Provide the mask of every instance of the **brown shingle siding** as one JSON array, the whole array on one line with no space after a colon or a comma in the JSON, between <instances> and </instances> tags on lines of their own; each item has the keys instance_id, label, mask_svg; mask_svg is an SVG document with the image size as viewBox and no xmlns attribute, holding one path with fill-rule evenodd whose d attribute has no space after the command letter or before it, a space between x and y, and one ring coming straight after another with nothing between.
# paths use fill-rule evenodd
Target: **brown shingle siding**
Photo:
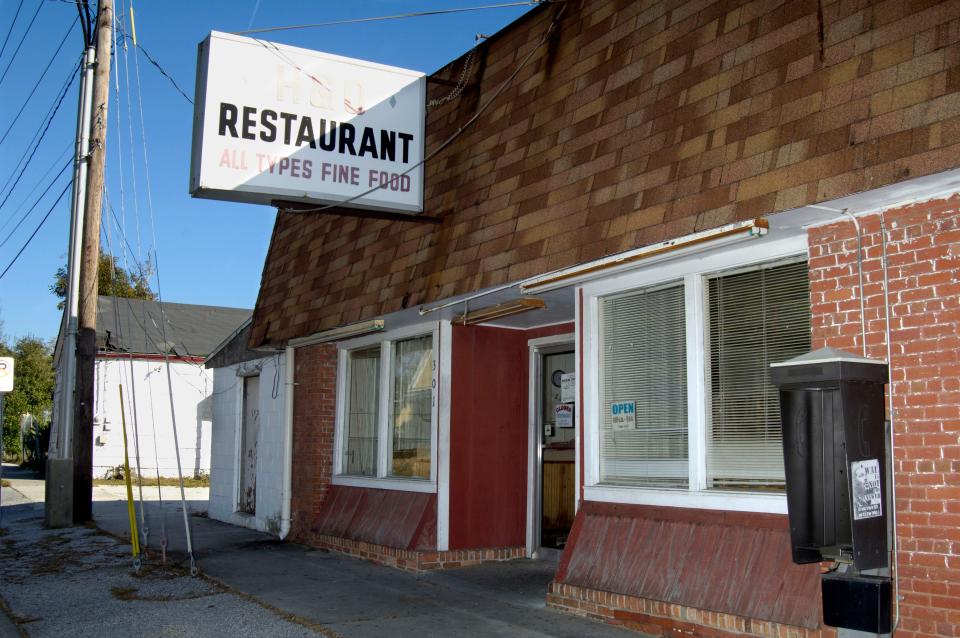
<instances>
[{"instance_id":1,"label":"brown shingle siding","mask_svg":"<svg viewBox=\"0 0 960 638\"><path fill-rule=\"evenodd\" d=\"M425 215L443 218L437 226L326 215L278 215L251 333L254 345L277 342L325 328L497 284L689 232L837 197L957 166L960 127L960 3L951 1L822 0L824 42L820 42L816 0L584 0L567 2L557 32L479 119L425 166ZM485 104L537 43L561 6L545 4L481 45L462 97L428 112L427 153L452 135ZM456 81L465 62L459 58L436 74ZM429 98L446 95L451 87L428 82Z\"/></svg>"}]
</instances>

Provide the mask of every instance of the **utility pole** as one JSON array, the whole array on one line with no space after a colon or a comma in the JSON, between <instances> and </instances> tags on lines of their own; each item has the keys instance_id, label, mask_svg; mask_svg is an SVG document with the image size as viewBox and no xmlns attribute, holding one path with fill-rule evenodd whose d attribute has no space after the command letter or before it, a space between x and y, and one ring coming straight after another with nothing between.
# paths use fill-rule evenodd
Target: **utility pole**
<instances>
[{"instance_id":1,"label":"utility pole","mask_svg":"<svg viewBox=\"0 0 960 638\"><path fill-rule=\"evenodd\" d=\"M96 24L96 59L92 95L92 110L80 271L75 395L72 444L73 452L73 523L82 523L92 519L92 473L94 374L95 366L100 224L104 178L112 35L114 17L113 0L100 0Z\"/></svg>"},{"instance_id":2,"label":"utility pole","mask_svg":"<svg viewBox=\"0 0 960 638\"><path fill-rule=\"evenodd\" d=\"M56 414L56 427L51 427L50 453L47 458L45 488L45 522L50 527L67 527L73 523L73 477L72 440L74 424L74 396L76 373L76 340L78 327L79 267L81 256L81 239L83 227L92 100L93 72L95 65L95 48L85 29L85 44L80 71L81 78L78 103L77 128L74 156L73 181L64 322L65 332L59 365L60 381L60 400ZM85 19L81 9L81 21Z\"/></svg>"}]
</instances>

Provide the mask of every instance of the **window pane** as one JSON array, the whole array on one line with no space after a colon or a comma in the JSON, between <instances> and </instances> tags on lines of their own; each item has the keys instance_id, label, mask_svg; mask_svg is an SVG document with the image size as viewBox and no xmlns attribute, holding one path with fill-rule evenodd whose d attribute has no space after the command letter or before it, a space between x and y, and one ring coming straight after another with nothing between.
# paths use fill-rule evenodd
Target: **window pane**
<instances>
[{"instance_id":1,"label":"window pane","mask_svg":"<svg viewBox=\"0 0 960 638\"><path fill-rule=\"evenodd\" d=\"M684 294L683 285L673 285L604 299L600 303L600 481L607 484L679 487L688 486L687 413Z\"/></svg>"},{"instance_id":2,"label":"window pane","mask_svg":"<svg viewBox=\"0 0 960 638\"><path fill-rule=\"evenodd\" d=\"M380 346L368 349L355 351L349 354L348 381L347 428L343 449L342 470L344 474L371 476L377 475L377 430L379 394Z\"/></svg>"},{"instance_id":3,"label":"window pane","mask_svg":"<svg viewBox=\"0 0 960 638\"><path fill-rule=\"evenodd\" d=\"M390 432L392 443L391 474L395 476L425 478L430 478L432 422L433 376L434 361L431 336L394 342L393 381L393 390Z\"/></svg>"},{"instance_id":4,"label":"window pane","mask_svg":"<svg viewBox=\"0 0 960 638\"><path fill-rule=\"evenodd\" d=\"M782 440L777 389L769 382L769 364L786 360L810 350L810 310L806 261L775 266L713 278L708 284L711 403L707 448L707 477L709 487L726 488L782 489L784 484Z\"/></svg>"}]
</instances>

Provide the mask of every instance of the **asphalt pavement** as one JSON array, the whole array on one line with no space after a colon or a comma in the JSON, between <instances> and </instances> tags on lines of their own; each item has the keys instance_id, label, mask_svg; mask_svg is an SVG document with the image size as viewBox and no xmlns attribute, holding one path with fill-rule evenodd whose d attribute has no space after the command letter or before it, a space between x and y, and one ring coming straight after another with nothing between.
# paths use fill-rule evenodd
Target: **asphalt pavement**
<instances>
[{"instance_id":1,"label":"asphalt pavement","mask_svg":"<svg viewBox=\"0 0 960 638\"><path fill-rule=\"evenodd\" d=\"M106 628L118 635L157 636L319 636L350 638L478 636L522 638L562 637L637 638L636 632L547 609L544 596L555 569L554 563L524 560L418 574L409 573L330 552L279 541L276 537L205 518L206 503L197 491L188 495L187 509L194 555L200 576L189 577L183 511L175 488L144 504L148 530L148 548L140 577L132 574L126 502L102 490L94 504L95 526L50 531L42 527L42 504L25 495L9 507L8 492L20 493L20 480L13 479L15 490L4 490L4 528L0 543L13 550L12 559L0 562L0 602L5 601L21 635L52 636L68 633L74 636L101 636ZM159 551L165 537L166 552Z\"/></svg>"}]
</instances>

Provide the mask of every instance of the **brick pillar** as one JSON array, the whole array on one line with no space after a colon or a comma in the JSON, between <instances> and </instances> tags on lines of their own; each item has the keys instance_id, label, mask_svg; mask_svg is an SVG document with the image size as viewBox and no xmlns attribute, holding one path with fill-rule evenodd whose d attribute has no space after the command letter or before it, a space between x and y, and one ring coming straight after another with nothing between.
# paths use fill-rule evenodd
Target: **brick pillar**
<instances>
[{"instance_id":1,"label":"brick pillar","mask_svg":"<svg viewBox=\"0 0 960 638\"><path fill-rule=\"evenodd\" d=\"M896 635L955 636L960 632L960 196L944 200L936 200L883 212L884 222L891 235L887 246L891 326L893 397L896 444L893 463L896 475L901 607L900 631ZM861 354L861 338L855 231L852 221L843 221L809 230L813 347L833 346ZM859 218L863 235L867 356L887 359L879 213Z\"/></svg>"},{"instance_id":2,"label":"brick pillar","mask_svg":"<svg viewBox=\"0 0 960 638\"><path fill-rule=\"evenodd\" d=\"M292 519L290 536L292 540L305 541L309 538L312 526L328 492L332 473L336 401L336 380L337 350L334 345L321 344L296 349L295 359L293 426L292 493L291 511Z\"/></svg>"}]
</instances>

